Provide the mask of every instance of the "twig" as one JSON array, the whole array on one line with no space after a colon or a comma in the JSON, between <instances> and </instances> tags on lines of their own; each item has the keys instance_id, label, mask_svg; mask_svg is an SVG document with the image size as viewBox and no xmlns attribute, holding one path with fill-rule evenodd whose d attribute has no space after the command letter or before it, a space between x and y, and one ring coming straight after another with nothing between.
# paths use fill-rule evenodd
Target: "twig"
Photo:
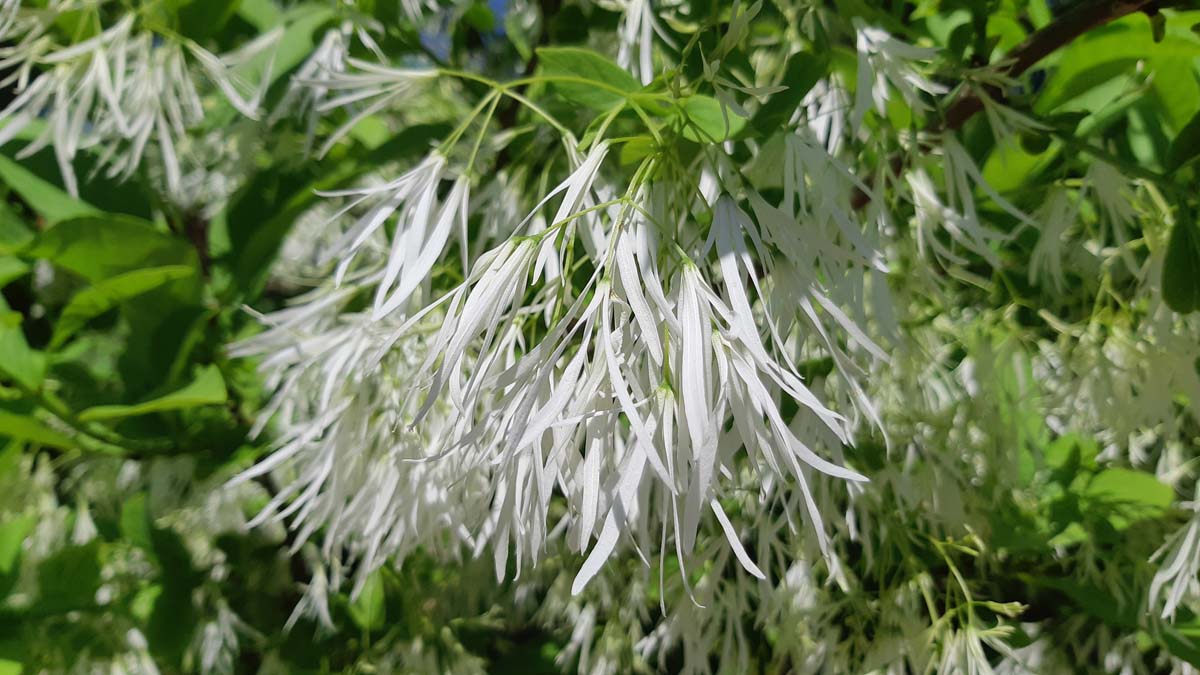
<instances>
[{"instance_id":1,"label":"twig","mask_svg":"<svg viewBox=\"0 0 1200 675\"><path fill-rule=\"evenodd\" d=\"M1138 11L1151 11L1163 4L1156 0L1096 0L1082 3L1034 33L1009 53L1006 66L1002 68L1002 74L1011 78L1019 77L1043 59L1087 32ZM942 123L931 128L930 133L957 130L976 114L985 109L981 97L971 89L963 89L947 109ZM851 207L859 211L870 202L870 194L857 188L851 199ZM897 153L888 160L889 170L895 175L903 168L905 158ZM1004 92L996 90L987 94L999 101L1005 97Z\"/></svg>"},{"instance_id":2,"label":"twig","mask_svg":"<svg viewBox=\"0 0 1200 675\"><path fill-rule=\"evenodd\" d=\"M1081 4L1036 32L1012 50L1008 57L1008 64L1003 70L1003 74L1012 78L1018 77L1044 58L1091 30L1136 12L1150 9L1156 0L1101 0ZM947 109L943 126L947 130L955 130L963 126L972 116L984 109L980 96L969 90L964 91ZM996 92L994 98L1003 98L1003 92Z\"/></svg>"}]
</instances>

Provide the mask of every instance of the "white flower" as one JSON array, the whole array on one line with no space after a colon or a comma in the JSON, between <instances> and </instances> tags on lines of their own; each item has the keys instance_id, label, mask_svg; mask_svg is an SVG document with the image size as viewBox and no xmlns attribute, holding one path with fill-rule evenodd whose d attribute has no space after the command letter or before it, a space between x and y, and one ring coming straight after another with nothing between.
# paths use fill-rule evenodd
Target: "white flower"
<instances>
[{"instance_id":1,"label":"white flower","mask_svg":"<svg viewBox=\"0 0 1200 675\"><path fill-rule=\"evenodd\" d=\"M1200 485L1197 485L1194 500L1189 504L1194 513L1186 527L1174 534L1154 556L1152 560L1161 559L1160 566L1153 579L1148 594L1149 610L1156 611L1161 605L1161 617L1173 621L1178 610L1188 600L1200 596Z\"/></svg>"},{"instance_id":2,"label":"white flower","mask_svg":"<svg viewBox=\"0 0 1200 675\"><path fill-rule=\"evenodd\" d=\"M1135 275L1139 275L1139 268L1129 246L1129 230L1137 226L1138 219L1132 203L1132 182L1110 164L1097 159L1092 159L1084 179L1085 186L1092 198L1099 206L1103 220L1111 229L1111 236L1116 245L1118 253L1129 271Z\"/></svg>"},{"instance_id":3,"label":"white flower","mask_svg":"<svg viewBox=\"0 0 1200 675\"><path fill-rule=\"evenodd\" d=\"M653 61L653 44L656 35L672 48L676 47L673 40L660 24L657 11L652 0L621 0L616 3L623 15L618 33L619 43L617 57L618 64L632 71L643 84L649 84L657 74Z\"/></svg>"},{"instance_id":4,"label":"white flower","mask_svg":"<svg viewBox=\"0 0 1200 675\"><path fill-rule=\"evenodd\" d=\"M315 62L306 67L308 77L294 80L297 84L311 88L315 111L323 114L339 108L344 108L351 113L347 121L334 131L319 149L318 154L323 156L361 120L382 110L404 97L410 96L436 77L438 71L431 69L395 68L372 63L351 57L342 55L346 47L339 43L331 43L327 48L323 62Z\"/></svg>"},{"instance_id":5,"label":"white flower","mask_svg":"<svg viewBox=\"0 0 1200 675\"><path fill-rule=\"evenodd\" d=\"M1066 281L1062 265L1064 238L1069 230L1074 226L1078 213L1078 206L1072 202L1067 191L1063 189L1053 189L1048 196L1045 203L1033 219L1040 224L1040 235L1029 260L1029 282L1036 285L1043 277L1056 292L1065 289Z\"/></svg>"},{"instance_id":6,"label":"white flower","mask_svg":"<svg viewBox=\"0 0 1200 675\"><path fill-rule=\"evenodd\" d=\"M945 177L945 202L938 193L927 173L920 168L909 171L906 176L914 206L919 250L924 255L928 249L937 258L961 265L967 261L939 239L937 230L944 229L954 241L995 267L1002 265L992 246L993 243L1006 241L1014 236L1015 232L1001 233L983 223L977 210L974 192L979 189L995 204L1015 218L1024 226L1036 227L1034 220L1011 204L988 184L973 160L957 140L947 134L942 138L942 159Z\"/></svg>"},{"instance_id":7,"label":"white flower","mask_svg":"<svg viewBox=\"0 0 1200 675\"><path fill-rule=\"evenodd\" d=\"M165 173L168 194L181 196L183 170L178 148L189 129L204 120L204 111L192 70L194 65L222 92L233 107L252 118L271 78L269 58L257 89L241 80L234 68L271 50L282 35L282 27L261 35L234 52L218 58L194 43L134 30L135 15L127 12L122 19L96 36L63 48L53 42L42 20L20 25L27 31L17 45L0 49L0 65L16 68L3 84L16 86L19 95L0 113L0 144L16 137L44 115L44 124L38 134L17 156L26 157L52 144L67 191L77 196L78 184L72 163L78 151L99 146L99 166L107 166L109 176L127 178L140 166L147 144L155 144Z\"/></svg>"},{"instance_id":8,"label":"white flower","mask_svg":"<svg viewBox=\"0 0 1200 675\"><path fill-rule=\"evenodd\" d=\"M882 116L886 111L886 104L890 97L889 85L897 90L909 107L918 112L928 111L930 107L922 98L922 94L939 95L948 92L947 88L931 81L917 70L913 63L931 60L937 56L937 49L916 47L895 38L882 29L868 26L859 18L854 18L854 24L857 34L858 72L851 126L855 131L859 129L867 110L873 107Z\"/></svg>"}]
</instances>

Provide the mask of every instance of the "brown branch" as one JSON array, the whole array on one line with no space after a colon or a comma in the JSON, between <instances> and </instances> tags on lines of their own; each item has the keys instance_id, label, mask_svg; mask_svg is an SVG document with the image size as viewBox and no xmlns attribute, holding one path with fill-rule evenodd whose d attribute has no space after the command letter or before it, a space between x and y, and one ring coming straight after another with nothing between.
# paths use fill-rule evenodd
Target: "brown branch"
<instances>
[{"instance_id":1,"label":"brown branch","mask_svg":"<svg viewBox=\"0 0 1200 675\"><path fill-rule=\"evenodd\" d=\"M1089 31L1136 12L1150 9L1156 0L1103 0L1083 3L1036 32L1015 48L1007 57L1008 64L1002 73L1009 77L1019 77L1041 60ZM983 110L982 99L970 90L965 90L948 109L945 116L943 129L954 130L960 128L975 114Z\"/></svg>"},{"instance_id":2,"label":"brown branch","mask_svg":"<svg viewBox=\"0 0 1200 675\"><path fill-rule=\"evenodd\" d=\"M1030 36L1007 55L1007 66L1001 69L1002 74L1014 78L1023 74L1043 59L1089 31L1136 12L1152 11L1162 3L1157 0L1095 0L1083 2ZM969 89L963 89L947 109L942 124L933 126L929 131L933 133L961 128L970 118L983 110L983 102L979 95ZM857 188L851 200L851 207L858 211L870 202L869 193ZM896 174L903 166L904 158L896 155L889 159L889 168ZM1005 98L1002 91L989 91L990 96L997 99Z\"/></svg>"}]
</instances>

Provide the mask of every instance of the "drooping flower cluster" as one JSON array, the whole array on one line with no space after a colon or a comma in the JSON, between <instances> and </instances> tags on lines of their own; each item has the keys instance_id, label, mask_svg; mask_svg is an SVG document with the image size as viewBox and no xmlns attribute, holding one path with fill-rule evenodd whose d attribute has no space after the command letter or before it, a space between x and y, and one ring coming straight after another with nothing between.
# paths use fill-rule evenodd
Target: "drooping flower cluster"
<instances>
[{"instance_id":1,"label":"drooping flower cluster","mask_svg":"<svg viewBox=\"0 0 1200 675\"><path fill-rule=\"evenodd\" d=\"M108 176L126 179L141 165L148 146L157 148L157 161L163 166L167 194L178 195L184 191L185 162L180 157L188 130L207 118L198 82L201 76L218 89L230 106L246 117L257 118L259 102L270 79L270 52L282 33L282 28L261 35L235 51L217 57L190 39L152 32L140 25L134 13L127 13L89 38L64 45L54 21L65 12L86 10L98 14L104 2L93 7L77 0L54 0L45 8L26 7L17 2L0 27L0 67L11 72L0 85L15 88L16 96L0 114L0 145L18 137L28 140L17 157L27 157L51 145L68 193L79 195L73 159L83 149L97 149L96 170L103 169ZM266 59L259 84L250 84L237 69L257 59Z\"/></svg>"},{"instance_id":2,"label":"drooping flower cluster","mask_svg":"<svg viewBox=\"0 0 1200 675\"><path fill-rule=\"evenodd\" d=\"M916 329L913 313L924 295L949 305L959 292L945 277L982 285L977 268L1005 269L1002 250L1030 228L1040 235L1027 268L1029 279L1064 287L1081 231L1126 257L1135 215L1111 188L1121 176L1099 161L1082 189L1059 186L1032 215L993 187L954 130L902 131L887 140L908 153L869 176L855 173L848 158L872 140L867 116L883 118L897 101L919 115L949 89L928 74L935 54L859 21L857 82L832 72L813 86L780 132L742 167L732 159L740 140L728 138L684 159L659 137L652 152L616 166L614 148L629 139L595 134L533 143L550 161L539 177L520 163L480 177L478 163L503 152L512 135L488 135L492 111L509 98L561 132L565 125L516 91L496 87L448 139L400 176L333 193L319 260L329 278L295 306L262 318L268 330L235 346L234 354L259 356L276 394L272 404L278 449L237 481L272 473L284 486L259 519L289 521L302 542L321 530L325 554L362 584L373 568L423 549L452 559L490 555L497 576L539 585L538 564L570 551L581 558L551 590L543 612L577 624L565 657L594 672L619 672L631 652L650 663L681 648L689 672L705 672L714 653L726 669L745 669L749 654L742 621L753 606L764 626L803 624L812 629L790 661L812 672L870 667L985 673L1061 667L1052 656L1006 646L1020 603L986 601L988 620L964 580L935 609L930 572L904 570L908 583L871 602L881 624L862 633L887 637L857 644L829 628L844 619L818 576L849 595L912 527L940 554L978 554L979 540L947 544L954 532L991 526L971 492L1023 490L1002 452L1002 441L1029 444L996 400L1023 407L1039 391L1049 412L1075 403L1091 412L1057 413L1094 432L1089 415L1128 404L1101 393L1074 401L1050 385L1038 388L1023 370L1064 373L1070 359L1107 353L1081 344L1039 342L1040 358L1025 366L969 312ZM348 108L325 151L362 120L448 74L343 60L325 43L296 83L321 113ZM626 3L618 60L644 83L652 82L658 18L648 3ZM991 68L970 72L964 91L978 93L997 143L1042 127L990 94L1010 82ZM622 564L631 559L657 582L665 619L651 630L621 611ZM749 98L778 89L721 75L722 39L702 75L721 102L722 127L755 109ZM1179 597L1185 534L1160 582ZM738 6L725 38L740 41L757 9ZM1108 367L1051 378L1067 386L1113 376ZM1098 200L1100 228L1083 227L1083 199ZM854 449L865 437L880 444L885 467ZM1130 432L1171 423L1164 407L1158 416L1130 421ZM1133 349L1151 349L1165 335L1150 328ZM630 628L618 641L602 626L605 618ZM936 457L941 447L972 448L960 459ZM904 286L890 272L897 265L915 268ZM473 128L479 134L469 155L458 143Z\"/></svg>"}]
</instances>

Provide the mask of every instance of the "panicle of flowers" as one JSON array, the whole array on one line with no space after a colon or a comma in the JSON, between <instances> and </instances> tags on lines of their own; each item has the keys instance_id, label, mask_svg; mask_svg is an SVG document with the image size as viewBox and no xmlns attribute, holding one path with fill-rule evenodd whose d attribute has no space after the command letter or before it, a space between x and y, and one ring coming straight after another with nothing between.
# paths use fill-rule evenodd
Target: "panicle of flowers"
<instances>
[{"instance_id":1,"label":"panicle of flowers","mask_svg":"<svg viewBox=\"0 0 1200 675\"><path fill-rule=\"evenodd\" d=\"M943 229L951 240L995 267L1000 267L1001 263L992 245L1010 239L1014 233L1002 233L983 222L978 211L974 194L977 189L987 195L994 203L1024 226L1037 227L1032 218L1012 204L987 183L979 168L963 146L951 134L944 134L941 140L940 155L944 177L944 191L939 193L925 168L917 168L909 171L906 176L915 213L917 228L916 239L921 253L947 263L962 265L967 261L940 238L940 233Z\"/></svg>"},{"instance_id":2,"label":"panicle of flowers","mask_svg":"<svg viewBox=\"0 0 1200 675\"><path fill-rule=\"evenodd\" d=\"M917 69L916 63L930 61L937 56L937 49L917 47L901 41L880 28L869 26L859 18L854 19L858 57L858 72L853 113L851 117L851 127L856 131L860 128L867 110L874 108L882 116L886 111L886 105L891 96L891 87L899 92L905 103L916 112L930 111L930 105L924 100L923 95L939 95L948 92L947 88L931 80Z\"/></svg>"},{"instance_id":3,"label":"panicle of flowers","mask_svg":"<svg viewBox=\"0 0 1200 675\"><path fill-rule=\"evenodd\" d=\"M1111 237L1124 264L1131 273L1141 276L1141 271L1129 247L1131 230L1138 228L1138 217L1133 204L1133 183L1111 164L1098 159L1093 159L1088 166L1088 170L1083 179L1086 190L1099 207L1102 222L1111 228Z\"/></svg>"},{"instance_id":4,"label":"panicle of flowers","mask_svg":"<svg viewBox=\"0 0 1200 675\"><path fill-rule=\"evenodd\" d=\"M1065 239L1069 230L1075 225L1079 207L1077 202L1073 202L1068 191L1061 188L1055 188L1050 191L1043 206L1032 218L1039 224L1040 234L1029 261L1029 280L1032 285L1044 279L1054 289L1061 292L1066 286L1066 282L1063 263Z\"/></svg>"},{"instance_id":5,"label":"panicle of flowers","mask_svg":"<svg viewBox=\"0 0 1200 675\"><path fill-rule=\"evenodd\" d=\"M1177 611L1188 601L1200 597L1200 484L1198 484L1193 500L1183 505L1193 510L1193 514L1185 527L1173 535L1155 555L1154 560L1162 560L1152 581L1148 595L1149 611L1161 611L1161 618L1174 621Z\"/></svg>"},{"instance_id":6,"label":"panicle of flowers","mask_svg":"<svg viewBox=\"0 0 1200 675\"><path fill-rule=\"evenodd\" d=\"M330 249L334 286L313 301L269 318L271 330L234 348L238 355L261 354L277 393L269 412L281 417L280 448L240 480L290 466L295 473L260 518L292 518L303 538L325 526L327 551L347 545L368 569L442 533L480 553L490 545L498 578L505 578L510 551L515 549L516 575L545 554L552 496L560 492L570 506L565 520L570 548L588 553L571 589L579 593L599 571L628 532L636 542L669 541L682 563L693 555L702 515L711 510L736 558L751 576L763 576L721 506L721 476L735 471L740 447L759 470L800 486L803 510L825 551L826 539L811 485L815 473L858 482L865 477L821 456L810 444L837 449L850 442L850 423L802 381L787 342L768 318L770 338L763 340L754 298L766 302L755 268L763 235L728 195L715 200L712 226L699 258L688 256L665 227L694 228L674 196L646 182L620 198L599 171L609 146L601 141L573 162L574 170L498 245L472 262L465 283L439 298L421 291L454 232L464 233L471 202L468 182L460 176L442 200L438 190L448 160L436 152L394 182L332 194L362 213ZM588 252L594 271L582 289L554 282L576 241ZM824 328L823 311L839 329L853 324L821 293L808 293L807 315ZM413 492L423 489L442 512L441 524L428 522L432 507L409 527L399 515L413 508ZM384 220L396 222L387 254L365 266L353 262L365 246L378 246ZM370 311L338 318L338 306L357 291L368 289L375 296ZM778 412L778 396L796 400L803 414L790 424ZM542 315L548 322L537 343L527 343L524 326ZM536 213L554 198L560 203L549 224L537 225ZM386 480L379 488L345 495L338 486L360 486ZM880 351L857 329L852 342ZM816 272L797 283L815 284ZM351 274L355 283L335 290ZM386 377L400 367L408 376ZM450 470L456 478L431 478ZM704 259L715 250L715 267Z\"/></svg>"},{"instance_id":7,"label":"panicle of flowers","mask_svg":"<svg viewBox=\"0 0 1200 675\"><path fill-rule=\"evenodd\" d=\"M998 91L1007 92L1021 87L1020 83L1006 73L1007 63L1002 62L969 69L964 75L964 87L973 96L979 100L989 124L991 133L998 144L1014 142L1019 134L1050 131L1049 127L997 99L992 93Z\"/></svg>"},{"instance_id":8,"label":"panicle of flowers","mask_svg":"<svg viewBox=\"0 0 1200 675\"><path fill-rule=\"evenodd\" d=\"M373 35L382 32L383 27L376 19L355 14L344 20L336 27L326 31L317 45L291 77L286 91L271 114L270 121L274 123L286 117L296 116L304 119L306 135L306 151L312 151L318 123L328 109L326 105L337 90L326 85L324 81L336 79L348 70L351 47L355 41L367 49L382 62L386 60Z\"/></svg>"},{"instance_id":9,"label":"panicle of flowers","mask_svg":"<svg viewBox=\"0 0 1200 675\"><path fill-rule=\"evenodd\" d=\"M205 113L195 75L205 76L237 111L253 119L270 78L271 58L267 56L258 85L251 85L238 74L237 67L269 53L282 34L282 27L266 33L228 54L216 56L190 40L148 32L139 27L132 12L94 36L70 45L60 45L50 31L54 16L68 8L69 3L54 3L45 10L31 10L27 20L18 17L8 29L15 44L0 48L0 65L14 70L2 84L15 87L17 95L0 114L6 123L0 134L0 143L8 142L29 128L35 134L17 156L30 156L51 144L64 182L70 194L77 195L79 186L72 161L80 150L99 147L97 168L107 167L109 177L128 178L141 164L147 145L154 144L165 173L167 192L175 197L182 193L183 170L179 149L189 129L204 120Z\"/></svg>"},{"instance_id":10,"label":"panicle of flowers","mask_svg":"<svg viewBox=\"0 0 1200 675\"><path fill-rule=\"evenodd\" d=\"M653 59L654 51L654 42L656 37L672 48L676 48L674 41L662 27L659 16L667 3L650 0L619 0L613 3L623 15L618 33L619 43L617 54L618 64L634 73L643 84L649 84L657 74Z\"/></svg>"},{"instance_id":11,"label":"panicle of flowers","mask_svg":"<svg viewBox=\"0 0 1200 675\"><path fill-rule=\"evenodd\" d=\"M318 150L318 155L323 156L355 126L364 119L419 91L437 75L437 71L429 68L399 68L354 58L347 54L346 36L343 32L327 34L322 44L323 51L317 53L307 62L294 80L295 84L308 90L303 96L311 103L314 113L323 115L337 109L345 109L349 115L348 120L331 133ZM360 40L371 40L368 32L356 32Z\"/></svg>"}]
</instances>

